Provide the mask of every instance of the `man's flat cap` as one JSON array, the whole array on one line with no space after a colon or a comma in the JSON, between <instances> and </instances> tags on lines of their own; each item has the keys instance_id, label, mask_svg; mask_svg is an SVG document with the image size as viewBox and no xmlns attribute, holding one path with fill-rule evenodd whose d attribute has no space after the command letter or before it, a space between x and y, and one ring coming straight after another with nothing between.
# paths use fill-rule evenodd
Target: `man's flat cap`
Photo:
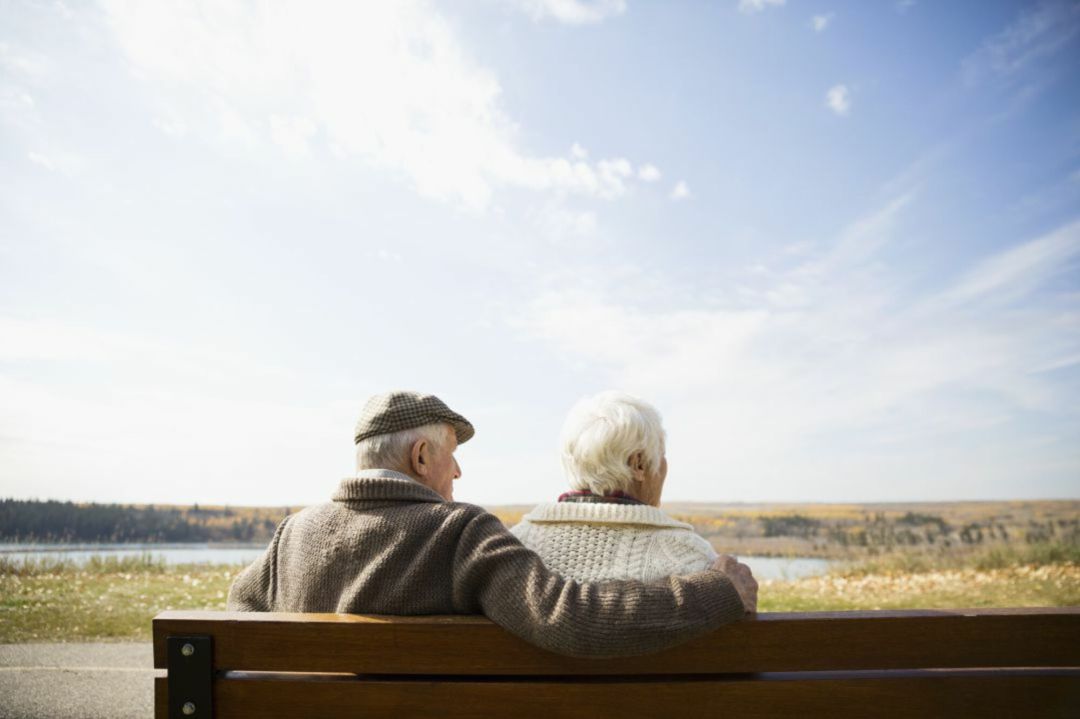
<instances>
[{"instance_id":1,"label":"man's flat cap","mask_svg":"<svg viewBox=\"0 0 1080 719\"><path fill-rule=\"evenodd\" d=\"M436 396L422 394L411 391L393 391L374 396L368 400L357 423L354 438L356 443L373 436L392 433L434 423L445 423L452 426L457 437L458 445L464 443L474 435L474 426L460 414L454 412Z\"/></svg>"}]
</instances>

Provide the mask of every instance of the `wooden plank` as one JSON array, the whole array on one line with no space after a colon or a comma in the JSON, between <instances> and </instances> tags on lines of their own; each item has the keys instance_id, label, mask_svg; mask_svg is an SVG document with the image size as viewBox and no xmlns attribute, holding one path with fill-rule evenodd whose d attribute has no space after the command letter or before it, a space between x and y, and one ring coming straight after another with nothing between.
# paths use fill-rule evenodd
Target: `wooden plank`
<instances>
[{"instance_id":1,"label":"wooden plank","mask_svg":"<svg viewBox=\"0 0 1080 719\"><path fill-rule=\"evenodd\" d=\"M503 681L488 682L374 681L307 681L271 679L222 680L215 683L215 716L221 719L309 716L331 717L362 716L371 718L437 715L446 719L513 716L519 719L630 717L683 716L735 716L748 719L770 717L825 717L847 719L907 717L965 719L1076 717L1080 711L1080 675L1044 670L1040 672L995 674L911 672L865 678L810 679L786 677L697 681L614 682L605 680L578 683ZM159 691L168 691L164 680L158 680ZM158 717L165 698L158 696Z\"/></svg>"},{"instance_id":2,"label":"wooden plank","mask_svg":"<svg viewBox=\"0 0 1080 719\"><path fill-rule=\"evenodd\" d=\"M219 669L406 674L560 675L565 674L675 674L882 669L1029 666L1080 666L1080 608L1032 610L986 610L764 614L722 628L670 650L646 656L614 659L577 659L546 652L516 638L482 617L386 617L255 613L165 612L154 619L155 667L165 667L164 645L166 635L214 635L214 666Z\"/></svg>"},{"instance_id":3,"label":"wooden plank","mask_svg":"<svg viewBox=\"0 0 1080 719\"><path fill-rule=\"evenodd\" d=\"M154 682L154 715L155 719L168 719L168 681L167 677L155 677Z\"/></svg>"}]
</instances>

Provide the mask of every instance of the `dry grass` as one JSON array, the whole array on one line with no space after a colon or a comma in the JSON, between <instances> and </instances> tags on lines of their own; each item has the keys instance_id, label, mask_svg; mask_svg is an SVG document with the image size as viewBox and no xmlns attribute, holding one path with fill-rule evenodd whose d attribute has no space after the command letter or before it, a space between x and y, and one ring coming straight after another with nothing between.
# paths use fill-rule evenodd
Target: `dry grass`
<instances>
[{"instance_id":1,"label":"dry grass","mask_svg":"<svg viewBox=\"0 0 1080 719\"><path fill-rule=\"evenodd\" d=\"M64 562L39 563L17 566L0 563L0 643L39 641L146 640L150 638L150 619L161 611L169 609L224 609L228 589L241 567L193 565L168 567L156 562L110 561L105 560L81 569Z\"/></svg>"},{"instance_id":2,"label":"dry grass","mask_svg":"<svg viewBox=\"0 0 1080 719\"><path fill-rule=\"evenodd\" d=\"M883 609L934 609L990 607L1080 606L1080 564L1022 566L985 570L971 568L909 573L904 572L833 574L793 581L764 581L760 588L760 611L801 611Z\"/></svg>"},{"instance_id":3,"label":"dry grass","mask_svg":"<svg viewBox=\"0 0 1080 719\"><path fill-rule=\"evenodd\" d=\"M1080 557L1075 547L1037 545L1024 549L1000 549L945 555L891 555L840 568L828 576L789 581L774 580L761 583L760 611L812 611L868 609L1070 606L1080 605ZM224 609L228 589L242 566L168 566L148 556L140 558L93 560L83 568L66 561L11 562L0 559L0 643L39 641L148 640L152 617L165 609Z\"/></svg>"}]
</instances>

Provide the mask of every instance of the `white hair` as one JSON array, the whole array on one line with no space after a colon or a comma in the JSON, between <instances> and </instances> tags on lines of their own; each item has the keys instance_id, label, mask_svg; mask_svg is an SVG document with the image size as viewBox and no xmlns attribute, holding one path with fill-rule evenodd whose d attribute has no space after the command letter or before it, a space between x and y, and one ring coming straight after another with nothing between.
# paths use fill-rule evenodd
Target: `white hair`
<instances>
[{"instance_id":1,"label":"white hair","mask_svg":"<svg viewBox=\"0 0 1080 719\"><path fill-rule=\"evenodd\" d=\"M657 472L665 451L665 434L658 411L644 400L616 391L608 391L581 399L570 411L564 423L561 438L562 463L571 487L577 490L588 490L596 494L609 494L615 491L633 492L633 474L628 461L637 452L643 452L646 473Z\"/></svg>"},{"instance_id":2,"label":"white hair","mask_svg":"<svg viewBox=\"0 0 1080 719\"><path fill-rule=\"evenodd\" d=\"M436 448L440 448L449 440L448 432L454 429L447 423L433 423L392 433L377 435L361 440L356 446L356 466L358 470L367 469L389 469L403 471L410 467L411 461L410 453L413 445L419 440L426 440Z\"/></svg>"}]
</instances>

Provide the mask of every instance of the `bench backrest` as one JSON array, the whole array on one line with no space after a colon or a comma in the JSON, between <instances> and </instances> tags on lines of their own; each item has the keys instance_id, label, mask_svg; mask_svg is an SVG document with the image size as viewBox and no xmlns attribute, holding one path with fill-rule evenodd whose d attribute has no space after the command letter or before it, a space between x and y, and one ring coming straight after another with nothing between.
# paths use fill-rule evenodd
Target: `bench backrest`
<instances>
[{"instance_id":1,"label":"bench backrest","mask_svg":"<svg viewBox=\"0 0 1080 719\"><path fill-rule=\"evenodd\" d=\"M447 717L500 716L528 717L583 716L897 716L986 717L1080 716L1080 608L761 614L663 652L647 656L597 660L566 657L539 650L480 617L381 617L350 615L204 612L164 612L153 621L155 666L170 673L156 680L157 717L332 716L396 717L432 714Z\"/></svg>"}]
</instances>

